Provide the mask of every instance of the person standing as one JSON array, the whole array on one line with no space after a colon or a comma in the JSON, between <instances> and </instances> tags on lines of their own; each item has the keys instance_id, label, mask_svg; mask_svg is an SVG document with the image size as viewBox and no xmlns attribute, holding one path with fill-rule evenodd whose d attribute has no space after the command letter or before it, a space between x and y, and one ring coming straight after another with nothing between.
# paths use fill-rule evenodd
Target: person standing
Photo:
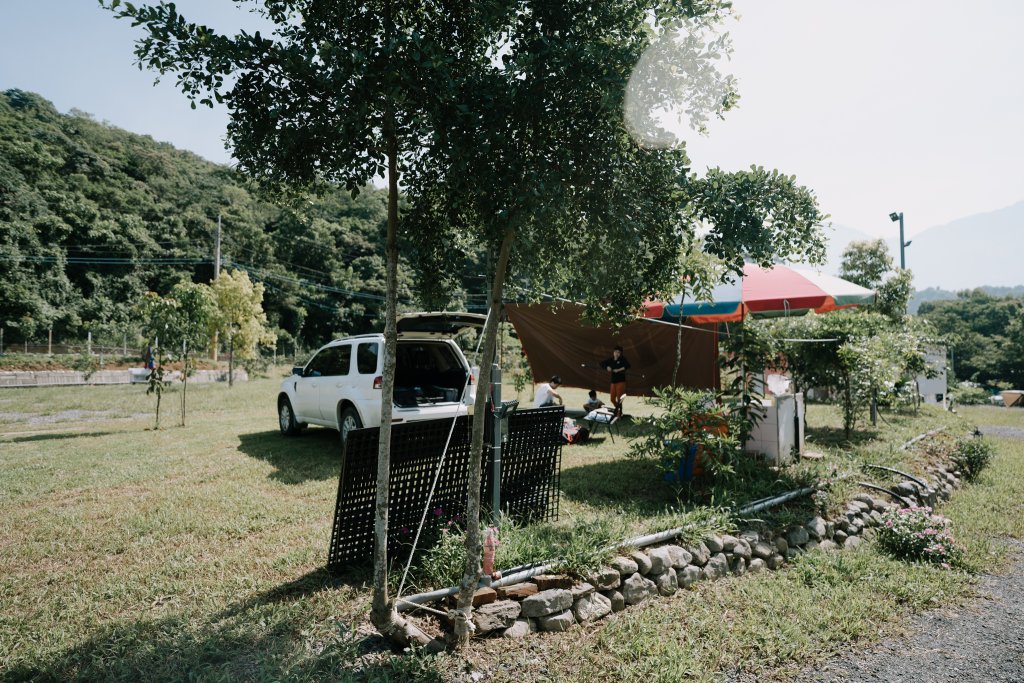
<instances>
[{"instance_id":1,"label":"person standing","mask_svg":"<svg viewBox=\"0 0 1024 683\"><path fill-rule=\"evenodd\" d=\"M630 367L629 361L625 358L622 346L617 346L613 349L612 357L604 361L601 365L609 372L610 378L610 403L617 408L620 400L625 395L626 385L626 372Z\"/></svg>"}]
</instances>

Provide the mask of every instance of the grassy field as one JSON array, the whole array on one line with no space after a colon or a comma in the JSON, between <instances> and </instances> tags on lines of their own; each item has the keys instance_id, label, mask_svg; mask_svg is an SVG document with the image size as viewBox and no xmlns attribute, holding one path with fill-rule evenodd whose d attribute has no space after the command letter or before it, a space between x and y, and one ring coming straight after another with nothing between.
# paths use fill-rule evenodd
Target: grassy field
<instances>
[{"instance_id":1,"label":"grassy field","mask_svg":"<svg viewBox=\"0 0 1024 683\"><path fill-rule=\"evenodd\" d=\"M753 656L765 678L785 678L793 660L815 660L842 646L833 641L867 642L896 627L900 615L967 595L971 584L969 576L901 564L870 552L809 557L782 573L718 583L621 614L597 626L557 636L533 637L514 647L494 639L475 643L467 657L385 656L365 621L368 575L364 570L334 579L323 572L341 456L335 431L312 428L295 440L278 435L274 405L278 378L236 384L196 385L189 388L189 427L177 427L177 392L164 396L163 430L152 430L152 400L140 386L10 389L0 393L0 672L3 680L424 680L450 678L472 666L484 669L496 680L713 679ZM648 530L686 507L651 464L625 459L630 426L614 444L607 435L563 450L562 526L614 519L622 531ZM851 446L838 436L838 415L828 407L811 406L809 438L825 457L731 490L711 490L715 504L741 502L818 473L852 468L859 459L893 463L907 460L894 446L938 424L961 430L967 422L932 410L918 416L886 414L877 431L861 431ZM1021 442L998 438L996 463L977 485L956 496L948 511L977 566L997 566L1005 549L999 536L1021 537L1024 449ZM966 415L975 422L1024 425L1024 414L984 407ZM650 408L632 400L627 411L637 416ZM582 404L583 392L568 392L569 405ZM826 599L842 609L821 610Z\"/></svg>"}]
</instances>

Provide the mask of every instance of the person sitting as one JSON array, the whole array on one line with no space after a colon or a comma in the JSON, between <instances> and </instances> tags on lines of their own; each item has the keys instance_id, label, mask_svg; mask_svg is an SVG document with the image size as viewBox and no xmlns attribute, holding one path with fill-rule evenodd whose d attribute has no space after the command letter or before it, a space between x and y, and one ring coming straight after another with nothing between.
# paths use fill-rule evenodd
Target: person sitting
<instances>
[{"instance_id":1,"label":"person sitting","mask_svg":"<svg viewBox=\"0 0 1024 683\"><path fill-rule=\"evenodd\" d=\"M604 406L604 402L598 399L596 390L591 389L588 394L588 399L584 404L584 414L587 414Z\"/></svg>"},{"instance_id":2,"label":"person sitting","mask_svg":"<svg viewBox=\"0 0 1024 683\"><path fill-rule=\"evenodd\" d=\"M536 392L534 404L535 408L540 408L555 405L556 400L559 405L563 404L562 398L556 391L562 382L559 375L553 375L548 383L543 383L539 385Z\"/></svg>"}]
</instances>

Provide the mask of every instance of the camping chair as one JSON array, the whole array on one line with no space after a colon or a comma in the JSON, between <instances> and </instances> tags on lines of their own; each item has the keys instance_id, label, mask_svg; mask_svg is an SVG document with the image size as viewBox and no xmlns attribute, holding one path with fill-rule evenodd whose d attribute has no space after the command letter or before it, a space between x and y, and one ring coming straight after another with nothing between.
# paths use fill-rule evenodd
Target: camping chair
<instances>
[{"instance_id":1,"label":"camping chair","mask_svg":"<svg viewBox=\"0 0 1024 683\"><path fill-rule=\"evenodd\" d=\"M613 443L615 442L614 434L617 431L616 424L623 414L623 403L625 396L622 396L614 405L614 409L602 408L593 411L587 414L583 419L591 425L590 432L591 436L596 434L600 425L605 425Z\"/></svg>"}]
</instances>

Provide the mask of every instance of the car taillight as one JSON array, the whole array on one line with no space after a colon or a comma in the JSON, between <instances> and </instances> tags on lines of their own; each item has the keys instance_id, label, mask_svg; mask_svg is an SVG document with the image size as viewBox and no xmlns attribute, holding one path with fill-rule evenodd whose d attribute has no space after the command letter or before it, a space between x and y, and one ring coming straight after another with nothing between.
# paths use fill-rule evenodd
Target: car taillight
<instances>
[{"instance_id":1,"label":"car taillight","mask_svg":"<svg viewBox=\"0 0 1024 683\"><path fill-rule=\"evenodd\" d=\"M376 376L373 381L373 389L382 389L383 380L383 376Z\"/></svg>"}]
</instances>

